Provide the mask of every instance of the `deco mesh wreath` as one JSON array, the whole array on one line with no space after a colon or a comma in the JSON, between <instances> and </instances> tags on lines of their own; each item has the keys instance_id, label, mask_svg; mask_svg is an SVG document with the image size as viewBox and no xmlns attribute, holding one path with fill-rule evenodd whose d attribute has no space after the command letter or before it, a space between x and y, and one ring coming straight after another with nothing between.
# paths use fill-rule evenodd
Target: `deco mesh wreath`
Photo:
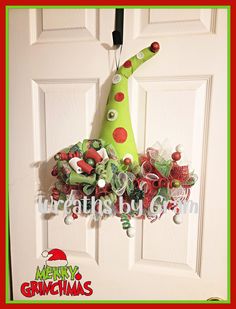
<instances>
[{"instance_id":1,"label":"deco mesh wreath","mask_svg":"<svg viewBox=\"0 0 236 309\"><path fill-rule=\"evenodd\" d=\"M92 140L87 139L61 151L55 155L56 164L53 168L52 173L58 179L52 189L52 196L55 201L61 201L63 207L67 199L72 197L79 204L73 203L69 208L69 213L65 218L65 223L70 224L78 218L78 214L87 215L91 209L101 207L102 213L97 211L93 214L96 219L110 215L120 216L123 228L129 237L134 236L135 231L131 224L131 218L136 217L144 219L146 217L152 222L161 217L164 212L164 204L168 210L175 210L174 223L181 223L181 218L179 214L178 202L189 200L190 189L195 183L197 178L195 174L189 171L188 165L181 166L177 163L181 158L183 146L178 145L173 153L167 156L165 150L160 147L147 149L145 154L139 156L137 151L130 117L128 93L128 79L137 68L146 61L154 56L159 49L159 44L155 42L149 47L144 49L124 63L117 71L113 78L111 90L108 99L100 138ZM129 212L119 206L122 199L122 205L134 205ZM142 207L142 212L140 215L140 200ZM96 198L96 203L92 203Z\"/></svg>"}]
</instances>

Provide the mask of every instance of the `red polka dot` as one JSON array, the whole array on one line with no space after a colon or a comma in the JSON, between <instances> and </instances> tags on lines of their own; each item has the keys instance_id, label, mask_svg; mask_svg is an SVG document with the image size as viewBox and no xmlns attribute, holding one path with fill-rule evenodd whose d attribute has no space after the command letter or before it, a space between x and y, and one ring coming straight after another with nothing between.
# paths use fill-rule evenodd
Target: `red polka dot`
<instances>
[{"instance_id":1,"label":"red polka dot","mask_svg":"<svg viewBox=\"0 0 236 309\"><path fill-rule=\"evenodd\" d=\"M131 61L129 60L128 60L122 65L126 68L130 68L132 65Z\"/></svg>"},{"instance_id":2,"label":"red polka dot","mask_svg":"<svg viewBox=\"0 0 236 309\"><path fill-rule=\"evenodd\" d=\"M79 281L82 277L82 276L79 272L75 275L75 279Z\"/></svg>"},{"instance_id":3,"label":"red polka dot","mask_svg":"<svg viewBox=\"0 0 236 309\"><path fill-rule=\"evenodd\" d=\"M121 128L116 128L113 132L113 136L114 140L118 143L124 143L127 139L127 135L128 137L127 131L123 128L119 127Z\"/></svg>"},{"instance_id":4,"label":"red polka dot","mask_svg":"<svg viewBox=\"0 0 236 309\"><path fill-rule=\"evenodd\" d=\"M115 99L117 102L121 102L124 98L124 94L121 92L119 92L115 94Z\"/></svg>"}]
</instances>

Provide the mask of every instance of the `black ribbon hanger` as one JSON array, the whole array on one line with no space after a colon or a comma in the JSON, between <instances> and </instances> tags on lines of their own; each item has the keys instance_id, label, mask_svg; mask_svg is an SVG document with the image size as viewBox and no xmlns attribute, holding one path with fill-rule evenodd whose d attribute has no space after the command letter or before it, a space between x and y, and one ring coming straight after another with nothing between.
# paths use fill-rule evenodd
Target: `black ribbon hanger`
<instances>
[{"instance_id":1,"label":"black ribbon hanger","mask_svg":"<svg viewBox=\"0 0 236 309\"><path fill-rule=\"evenodd\" d=\"M124 9L116 9L115 14L115 29L112 33L113 39L113 44L117 46L122 45L123 45L123 35L124 17Z\"/></svg>"},{"instance_id":2,"label":"black ribbon hanger","mask_svg":"<svg viewBox=\"0 0 236 309\"><path fill-rule=\"evenodd\" d=\"M115 29L112 33L113 41L113 45L114 45L118 48L116 49L120 48L119 62L118 60L117 62L117 55L115 54L116 65L117 69L118 70L120 63L121 54L122 50L123 42L123 36L124 18L124 9L116 9L115 14Z\"/></svg>"}]
</instances>

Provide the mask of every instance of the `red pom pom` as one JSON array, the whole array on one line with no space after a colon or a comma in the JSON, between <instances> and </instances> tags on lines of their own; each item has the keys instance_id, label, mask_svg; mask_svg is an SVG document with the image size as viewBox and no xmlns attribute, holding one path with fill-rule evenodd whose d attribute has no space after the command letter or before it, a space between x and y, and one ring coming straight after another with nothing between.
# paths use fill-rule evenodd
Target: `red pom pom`
<instances>
[{"instance_id":1,"label":"red pom pom","mask_svg":"<svg viewBox=\"0 0 236 309\"><path fill-rule=\"evenodd\" d=\"M118 92L117 94L116 92L115 99L117 102L121 102L124 98L124 94L122 92Z\"/></svg>"},{"instance_id":2,"label":"red pom pom","mask_svg":"<svg viewBox=\"0 0 236 309\"><path fill-rule=\"evenodd\" d=\"M128 137L127 131L123 128L116 128L113 132L113 136L114 140L118 143L124 143L127 139L127 135Z\"/></svg>"},{"instance_id":3,"label":"red pom pom","mask_svg":"<svg viewBox=\"0 0 236 309\"><path fill-rule=\"evenodd\" d=\"M157 42L153 42L151 45L150 50L151 48L151 51L155 53L159 51L160 47L159 43Z\"/></svg>"},{"instance_id":4,"label":"red pom pom","mask_svg":"<svg viewBox=\"0 0 236 309\"><path fill-rule=\"evenodd\" d=\"M128 60L122 65L126 68L130 68L132 65L131 61L129 60Z\"/></svg>"},{"instance_id":5,"label":"red pom pom","mask_svg":"<svg viewBox=\"0 0 236 309\"><path fill-rule=\"evenodd\" d=\"M181 153L179 152L174 152L172 155L172 159L175 161L177 161L181 159Z\"/></svg>"},{"instance_id":6,"label":"red pom pom","mask_svg":"<svg viewBox=\"0 0 236 309\"><path fill-rule=\"evenodd\" d=\"M129 158L125 158L124 161L125 166L126 165L130 165L132 162L133 161Z\"/></svg>"}]
</instances>

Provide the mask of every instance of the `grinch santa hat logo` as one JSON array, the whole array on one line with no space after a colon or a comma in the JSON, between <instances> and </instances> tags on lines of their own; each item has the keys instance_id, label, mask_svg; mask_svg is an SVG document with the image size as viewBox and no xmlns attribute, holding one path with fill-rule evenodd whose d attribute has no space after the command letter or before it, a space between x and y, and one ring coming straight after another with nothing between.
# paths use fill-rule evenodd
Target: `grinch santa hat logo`
<instances>
[{"instance_id":1,"label":"grinch santa hat logo","mask_svg":"<svg viewBox=\"0 0 236 309\"><path fill-rule=\"evenodd\" d=\"M84 281L84 280L79 270L79 266L75 265L69 265L66 253L58 248L43 251L41 255L45 260L43 267L37 266L35 274L34 280L27 282L22 283L21 287L21 291L22 295L28 298L33 297L37 295L42 296L50 295L57 296L90 296L93 294L93 290L91 286L92 281Z\"/></svg>"},{"instance_id":2,"label":"grinch santa hat logo","mask_svg":"<svg viewBox=\"0 0 236 309\"><path fill-rule=\"evenodd\" d=\"M45 250L41 253L42 257L46 259L45 264L46 265L52 267L66 266L68 263L67 257L64 251L56 248L54 249L49 250L51 251Z\"/></svg>"}]
</instances>

